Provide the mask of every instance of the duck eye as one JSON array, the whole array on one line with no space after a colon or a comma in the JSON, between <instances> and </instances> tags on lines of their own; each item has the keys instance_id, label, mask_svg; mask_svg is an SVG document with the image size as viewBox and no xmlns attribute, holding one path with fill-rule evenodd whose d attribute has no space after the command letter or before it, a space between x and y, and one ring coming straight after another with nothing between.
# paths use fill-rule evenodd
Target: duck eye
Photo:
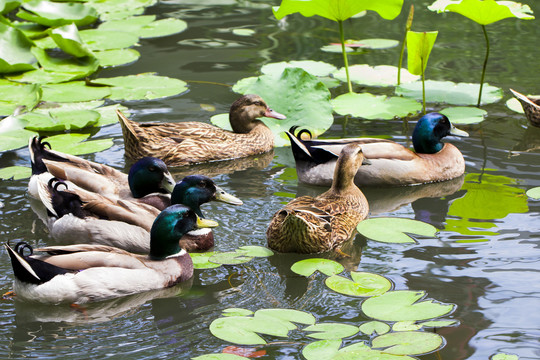
<instances>
[{"instance_id":1,"label":"duck eye","mask_svg":"<svg viewBox=\"0 0 540 360\"><path fill-rule=\"evenodd\" d=\"M149 169L149 171L154 172L156 171L156 167L155 166L151 166L147 169Z\"/></svg>"}]
</instances>

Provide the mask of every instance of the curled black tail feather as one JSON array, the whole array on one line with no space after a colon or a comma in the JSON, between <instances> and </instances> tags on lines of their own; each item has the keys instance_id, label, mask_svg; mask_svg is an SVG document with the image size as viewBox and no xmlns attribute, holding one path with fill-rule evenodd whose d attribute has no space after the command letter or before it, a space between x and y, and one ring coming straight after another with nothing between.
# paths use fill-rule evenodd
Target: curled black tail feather
<instances>
[{"instance_id":1,"label":"curled black tail feather","mask_svg":"<svg viewBox=\"0 0 540 360\"><path fill-rule=\"evenodd\" d=\"M69 189L67 185L64 181L54 177L49 180L48 185L51 200L51 204L58 218L68 214L72 214L80 218L84 218L86 215L83 209L83 203L81 199L77 194L59 189L60 185L65 186L65 190ZM54 216L54 214L49 214L50 216Z\"/></svg>"},{"instance_id":2,"label":"curled black tail feather","mask_svg":"<svg viewBox=\"0 0 540 360\"><path fill-rule=\"evenodd\" d=\"M41 137L35 136L29 141L29 149L31 157L31 166L33 175L38 175L44 173L48 171L46 166L43 161L43 159L58 161L68 161L68 160L48 150L52 149L49 142L43 141L46 137L46 136Z\"/></svg>"}]
</instances>

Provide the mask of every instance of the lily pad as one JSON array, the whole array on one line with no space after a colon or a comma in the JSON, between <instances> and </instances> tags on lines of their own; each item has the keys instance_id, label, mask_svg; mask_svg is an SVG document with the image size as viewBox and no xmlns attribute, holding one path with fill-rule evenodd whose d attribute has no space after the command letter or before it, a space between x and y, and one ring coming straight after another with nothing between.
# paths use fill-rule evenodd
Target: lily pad
<instances>
[{"instance_id":1,"label":"lily pad","mask_svg":"<svg viewBox=\"0 0 540 360\"><path fill-rule=\"evenodd\" d=\"M140 16L133 16L121 19L115 20L106 21L99 25L99 30L116 31L121 31L138 34L138 31L144 26L155 21L156 17L155 15L144 15Z\"/></svg>"},{"instance_id":2,"label":"lily pad","mask_svg":"<svg viewBox=\"0 0 540 360\"><path fill-rule=\"evenodd\" d=\"M8 73L31 70L37 68L37 60L31 52L32 42L19 29L4 24L0 22L0 73Z\"/></svg>"},{"instance_id":3,"label":"lily pad","mask_svg":"<svg viewBox=\"0 0 540 360\"><path fill-rule=\"evenodd\" d=\"M438 112L447 116L452 124L474 124L479 123L484 120L485 116L487 116L487 111L480 109L476 107L449 107L451 108L446 108Z\"/></svg>"},{"instance_id":4,"label":"lily pad","mask_svg":"<svg viewBox=\"0 0 540 360\"><path fill-rule=\"evenodd\" d=\"M415 243L415 240L406 234L414 234L424 236L434 237L438 230L432 225L416 220L401 218L382 217L380 218L370 218L359 223L357 227L357 231L364 236L373 240L388 243Z\"/></svg>"},{"instance_id":5,"label":"lily pad","mask_svg":"<svg viewBox=\"0 0 540 360\"><path fill-rule=\"evenodd\" d=\"M367 49L386 49L394 47L398 45L399 41L391 39L377 38L371 38L373 39L352 40L350 39L345 41L345 46L350 48ZM341 46L341 44L331 44L333 45L337 45Z\"/></svg>"},{"instance_id":6,"label":"lily pad","mask_svg":"<svg viewBox=\"0 0 540 360\"><path fill-rule=\"evenodd\" d=\"M138 36L132 33L120 31L110 31L98 29L89 29L87 30L83 30L79 32L81 38L87 45L89 49L99 51L126 48L133 46L138 42Z\"/></svg>"},{"instance_id":7,"label":"lily pad","mask_svg":"<svg viewBox=\"0 0 540 360\"><path fill-rule=\"evenodd\" d=\"M93 81L94 84L103 84L111 86L111 92L110 99L115 100L150 100L177 95L187 91L187 84L182 80L146 73L145 74L122 76L107 78L100 78Z\"/></svg>"},{"instance_id":8,"label":"lily pad","mask_svg":"<svg viewBox=\"0 0 540 360\"><path fill-rule=\"evenodd\" d=\"M48 71L72 74L74 78L83 78L95 72L99 66L99 61L94 57L75 58L55 57L49 56L46 51L37 47L33 47L32 52L39 62L43 69Z\"/></svg>"},{"instance_id":9,"label":"lily pad","mask_svg":"<svg viewBox=\"0 0 540 360\"><path fill-rule=\"evenodd\" d=\"M209 258L208 261L213 263L225 265L235 265L244 263L248 262L254 258L252 256L248 256L241 252L231 251L227 252L220 252L216 253Z\"/></svg>"},{"instance_id":10,"label":"lily pad","mask_svg":"<svg viewBox=\"0 0 540 360\"><path fill-rule=\"evenodd\" d=\"M113 143L113 139L102 139L85 141L90 135L88 134L71 133L67 134L63 134L47 137L47 142L50 142L52 148L58 151L74 155L80 155L94 153L102 151L112 147Z\"/></svg>"},{"instance_id":11,"label":"lily pad","mask_svg":"<svg viewBox=\"0 0 540 360\"><path fill-rule=\"evenodd\" d=\"M20 5L22 1L20 0L3 0L1 1L0 2L0 14L4 14L9 12L15 9Z\"/></svg>"},{"instance_id":12,"label":"lily pad","mask_svg":"<svg viewBox=\"0 0 540 360\"><path fill-rule=\"evenodd\" d=\"M50 35L54 41L63 51L76 57L93 56L92 52L88 49L85 43L80 38L77 26L74 23L66 25L51 30Z\"/></svg>"},{"instance_id":13,"label":"lily pad","mask_svg":"<svg viewBox=\"0 0 540 360\"><path fill-rule=\"evenodd\" d=\"M250 359L245 357L233 354L222 353L220 354L208 354L202 355L192 358L192 360L237 360Z\"/></svg>"},{"instance_id":14,"label":"lily pad","mask_svg":"<svg viewBox=\"0 0 540 360\"><path fill-rule=\"evenodd\" d=\"M445 327L454 325L458 323L456 320L435 320L431 321L428 321L420 323L421 326L427 328L434 328Z\"/></svg>"},{"instance_id":15,"label":"lily pad","mask_svg":"<svg viewBox=\"0 0 540 360\"><path fill-rule=\"evenodd\" d=\"M5 116L10 115L20 106L24 106L28 109L32 109L38 104L41 99L42 95L41 87L37 84L20 84L18 83L0 79L0 102L0 114Z\"/></svg>"},{"instance_id":16,"label":"lily pad","mask_svg":"<svg viewBox=\"0 0 540 360\"><path fill-rule=\"evenodd\" d=\"M234 35L241 36L247 36L245 37L251 36L255 34L255 30L251 29L241 28L236 28L231 30Z\"/></svg>"},{"instance_id":17,"label":"lily pad","mask_svg":"<svg viewBox=\"0 0 540 360\"><path fill-rule=\"evenodd\" d=\"M96 9L100 15L100 20L105 21L123 19L135 15L142 14L146 8L157 3L157 0L109 0L105 1L99 0L90 0L88 3Z\"/></svg>"},{"instance_id":18,"label":"lily pad","mask_svg":"<svg viewBox=\"0 0 540 360\"><path fill-rule=\"evenodd\" d=\"M64 3L41 0L32 0L27 2L22 3L22 7L17 14L19 18L40 24L52 27L65 25L73 23L78 26L88 25L96 21L98 17L96 10L92 7L82 3L68 2Z\"/></svg>"},{"instance_id":19,"label":"lily pad","mask_svg":"<svg viewBox=\"0 0 540 360\"><path fill-rule=\"evenodd\" d=\"M490 360L519 360L519 356L513 354L499 353L497 354L496 354L491 357L490 356Z\"/></svg>"},{"instance_id":20,"label":"lily pad","mask_svg":"<svg viewBox=\"0 0 540 360\"><path fill-rule=\"evenodd\" d=\"M187 23L182 20L174 18L164 18L166 19L161 19L148 24L142 27L138 33L141 38L151 38L167 36L179 33L185 31L187 28Z\"/></svg>"},{"instance_id":21,"label":"lily pad","mask_svg":"<svg viewBox=\"0 0 540 360\"><path fill-rule=\"evenodd\" d=\"M338 275L333 275L325 280L325 284L331 289L342 294L353 296L369 297L370 296L379 295L384 293L392 288L392 283L383 276L366 272L359 272L351 271L352 280L346 278Z\"/></svg>"},{"instance_id":22,"label":"lily pad","mask_svg":"<svg viewBox=\"0 0 540 360\"><path fill-rule=\"evenodd\" d=\"M326 340L331 340L340 339L354 335L360 331L358 327L353 325L337 323L320 323L313 325L309 326L303 329L303 331L314 332L314 333L306 335L315 339Z\"/></svg>"},{"instance_id":23,"label":"lily pad","mask_svg":"<svg viewBox=\"0 0 540 360\"><path fill-rule=\"evenodd\" d=\"M345 115L349 114L353 116L368 119L392 119L396 117L405 117L416 113L421 110L421 106L416 100L399 97L395 97L377 96L367 93L358 94L354 93L347 93L337 97L331 101L335 112L341 115Z\"/></svg>"},{"instance_id":24,"label":"lily pad","mask_svg":"<svg viewBox=\"0 0 540 360\"><path fill-rule=\"evenodd\" d=\"M38 69L24 72L17 75L12 75L6 76L9 80L17 82L25 83L44 84L50 84L66 82L74 80L83 77L83 75L71 73L64 73L56 71L51 71L42 68Z\"/></svg>"},{"instance_id":25,"label":"lily pad","mask_svg":"<svg viewBox=\"0 0 540 360\"><path fill-rule=\"evenodd\" d=\"M222 313L223 316L248 316L253 315L253 311L241 308L229 308L223 310Z\"/></svg>"},{"instance_id":26,"label":"lily pad","mask_svg":"<svg viewBox=\"0 0 540 360\"><path fill-rule=\"evenodd\" d=\"M129 109L119 104L110 105L93 109L101 115L98 121L95 125L99 127L118 123L118 117L115 110L120 110L125 116L129 117L130 115Z\"/></svg>"},{"instance_id":27,"label":"lily pad","mask_svg":"<svg viewBox=\"0 0 540 360\"><path fill-rule=\"evenodd\" d=\"M320 77L327 76L331 74L337 70L335 66L321 61L306 60L302 61L295 61L285 62L271 63L263 65L261 69L261 73L271 75L280 76L285 68L300 68L314 76Z\"/></svg>"},{"instance_id":28,"label":"lily pad","mask_svg":"<svg viewBox=\"0 0 540 360\"><path fill-rule=\"evenodd\" d=\"M342 343L342 339L335 339L333 340L322 340L313 342L304 347L302 351L302 355L308 360L333 359L333 356L337 354L340 347Z\"/></svg>"},{"instance_id":29,"label":"lily pad","mask_svg":"<svg viewBox=\"0 0 540 360\"><path fill-rule=\"evenodd\" d=\"M258 334L265 334L273 336L287 337L289 329L282 321L266 317L261 320L254 317L235 316L229 317L222 317L214 320L210 325L210 332L216 337L228 342L245 345L249 345L266 344L266 341Z\"/></svg>"},{"instance_id":30,"label":"lily pad","mask_svg":"<svg viewBox=\"0 0 540 360\"><path fill-rule=\"evenodd\" d=\"M526 191L526 195L531 198L536 200L540 199L540 187L535 187Z\"/></svg>"},{"instance_id":31,"label":"lily pad","mask_svg":"<svg viewBox=\"0 0 540 360\"><path fill-rule=\"evenodd\" d=\"M426 296L424 291L398 290L400 291L389 291L381 295L369 298L362 303L362 310L364 314L372 318L385 321L427 320L445 315L453 311L455 306L451 304L445 304L433 302L433 300L420 300Z\"/></svg>"},{"instance_id":32,"label":"lily pad","mask_svg":"<svg viewBox=\"0 0 540 360\"><path fill-rule=\"evenodd\" d=\"M298 323L306 325L313 325L316 321L315 317L311 314L306 312L293 309L281 309L278 308L274 309L260 309L255 312L254 317L263 322L266 317L280 320L291 330L297 329L297 326L292 323Z\"/></svg>"},{"instance_id":33,"label":"lily pad","mask_svg":"<svg viewBox=\"0 0 540 360\"><path fill-rule=\"evenodd\" d=\"M126 65L134 62L140 58L140 54L137 50L129 48L124 49L115 49L100 51L95 51L94 54L99 61L101 67L111 67L115 66Z\"/></svg>"},{"instance_id":34,"label":"lily pad","mask_svg":"<svg viewBox=\"0 0 540 360\"><path fill-rule=\"evenodd\" d=\"M444 343L443 338L439 335L431 332L413 331L407 331L403 332L393 332L378 336L372 340L372 348L384 348L383 352L398 355L418 355L428 353L439 349Z\"/></svg>"},{"instance_id":35,"label":"lily pad","mask_svg":"<svg viewBox=\"0 0 540 360\"><path fill-rule=\"evenodd\" d=\"M374 334L381 335L386 333L390 331L390 326L387 324L383 322L377 321L368 321L370 322L363 323L359 328L361 332L365 334L370 336Z\"/></svg>"},{"instance_id":36,"label":"lily pad","mask_svg":"<svg viewBox=\"0 0 540 360\"><path fill-rule=\"evenodd\" d=\"M0 179L7 180L11 179L16 180L25 179L30 177L32 173L31 169L29 167L17 166L11 166L9 167L1 168L0 171Z\"/></svg>"},{"instance_id":37,"label":"lily pad","mask_svg":"<svg viewBox=\"0 0 540 360\"><path fill-rule=\"evenodd\" d=\"M395 323L394 323L392 327L393 332L406 331L414 331L422 329L422 325L416 323L416 321L399 321Z\"/></svg>"},{"instance_id":38,"label":"lily pad","mask_svg":"<svg viewBox=\"0 0 540 360\"><path fill-rule=\"evenodd\" d=\"M342 272L344 269L343 265L335 261L327 259L317 258L312 258L310 259L306 259L295 262L291 267L292 271L300 275L308 277L317 271L319 271L327 276L331 276Z\"/></svg>"},{"instance_id":39,"label":"lily pad","mask_svg":"<svg viewBox=\"0 0 540 360\"><path fill-rule=\"evenodd\" d=\"M221 266L221 264L215 263L209 261L209 258L219 252L207 252L203 253L190 253L191 258L193 262L193 265L194 269L207 269L216 268Z\"/></svg>"},{"instance_id":40,"label":"lily pad","mask_svg":"<svg viewBox=\"0 0 540 360\"><path fill-rule=\"evenodd\" d=\"M372 67L366 64L361 65L354 65L349 67L349 74L352 82L363 85L380 87L389 86L395 86L397 82L397 77L398 67L387 65L381 65ZM401 79L402 83L413 82L418 80L421 78L417 75L413 75L406 69L401 69ZM334 77L342 81L346 81L345 69L341 68L340 70L333 73Z\"/></svg>"},{"instance_id":41,"label":"lily pad","mask_svg":"<svg viewBox=\"0 0 540 360\"><path fill-rule=\"evenodd\" d=\"M2 132L0 135L0 152L11 150L13 150L24 147L28 145L28 140L34 136L38 134L28 130L20 129L22 130L15 130L7 132Z\"/></svg>"},{"instance_id":42,"label":"lily pad","mask_svg":"<svg viewBox=\"0 0 540 360\"><path fill-rule=\"evenodd\" d=\"M239 86L242 80L233 87L233 91L244 94L251 93L260 95L272 109L287 116L287 120L262 119L273 132L275 137L275 147L285 146L291 143L284 132L294 125L309 129L314 136L318 136L328 129L333 123L332 108L330 102L330 92L319 79L299 68L286 68L280 76L264 75L249 83L243 82L243 86ZM226 129L231 124L215 124Z\"/></svg>"},{"instance_id":43,"label":"lily pad","mask_svg":"<svg viewBox=\"0 0 540 360\"><path fill-rule=\"evenodd\" d=\"M506 101L506 106L511 110L518 113L523 114L524 112L523 108L521 104L517 99L513 98L510 99Z\"/></svg>"},{"instance_id":44,"label":"lily pad","mask_svg":"<svg viewBox=\"0 0 540 360\"><path fill-rule=\"evenodd\" d=\"M428 80L425 82L426 92L426 102L445 103L456 105L476 105L480 85L471 83L454 83L450 81L440 81ZM422 99L422 86L421 82L412 82L414 83L403 84L396 87L396 94L402 96L413 98L420 100ZM502 89L490 85L486 83L483 88L482 97L482 104L488 104L497 102L501 100L503 95Z\"/></svg>"},{"instance_id":45,"label":"lily pad","mask_svg":"<svg viewBox=\"0 0 540 360\"><path fill-rule=\"evenodd\" d=\"M41 131L53 131L76 130L94 126L98 122L100 115L98 112L90 110L51 110L46 114L30 112L23 114L17 117L29 123L25 127L25 129L38 132Z\"/></svg>"},{"instance_id":46,"label":"lily pad","mask_svg":"<svg viewBox=\"0 0 540 360\"><path fill-rule=\"evenodd\" d=\"M71 82L58 84L48 84L42 86L43 94L42 98L44 101L59 102L76 102L96 100L108 97L111 93L111 88L107 86L89 86L83 81L75 81Z\"/></svg>"},{"instance_id":47,"label":"lily pad","mask_svg":"<svg viewBox=\"0 0 540 360\"><path fill-rule=\"evenodd\" d=\"M236 251L243 254L243 255L253 257L268 257L274 255L273 251L267 248L262 246L246 245L247 246L242 246L237 249Z\"/></svg>"}]
</instances>

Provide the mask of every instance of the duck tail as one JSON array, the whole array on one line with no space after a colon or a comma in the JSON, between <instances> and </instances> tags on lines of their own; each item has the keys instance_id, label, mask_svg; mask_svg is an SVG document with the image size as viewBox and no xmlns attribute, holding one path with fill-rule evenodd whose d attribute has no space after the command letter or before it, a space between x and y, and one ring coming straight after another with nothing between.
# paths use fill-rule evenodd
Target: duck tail
<instances>
[{"instance_id":1,"label":"duck tail","mask_svg":"<svg viewBox=\"0 0 540 360\"><path fill-rule=\"evenodd\" d=\"M83 210L83 204L79 195L69 191L61 191L59 188L61 185L65 187L65 190L68 190L66 183L59 179L53 177L46 182L42 181L38 181L38 189L39 197L41 201L47 209L49 216L60 218L65 215L70 214L82 218L84 217Z\"/></svg>"},{"instance_id":2,"label":"duck tail","mask_svg":"<svg viewBox=\"0 0 540 360\"><path fill-rule=\"evenodd\" d=\"M63 274L71 272L67 270L40 260L29 257L34 253L32 248L27 242L20 242L15 245L15 249L13 249L6 243L4 245L10 257L15 277L20 281L24 283L39 284L45 283L57 275ZM25 248L30 251L30 255L24 255Z\"/></svg>"},{"instance_id":3,"label":"duck tail","mask_svg":"<svg viewBox=\"0 0 540 360\"><path fill-rule=\"evenodd\" d=\"M49 142L43 141L46 137L46 136L41 137L35 136L29 139L28 149L29 149L31 164L32 171L32 175L38 175L47 172L47 167L43 160L68 161L67 159L52 151L51 146Z\"/></svg>"},{"instance_id":4,"label":"duck tail","mask_svg":"<svg viewBox=\"0 0 540 360\"><path fill-rule=\"evenodd\" d=\"M311 137L311 133L306 129L301 130L295 135L294 133L298 127L293 125L290 130L285 132L289 138L291 143L291 147L293 155L296 161L313 161L312 155L309 149L304 144L300 136L302 133L307 132Z\"/></svg>"},{"instance_id":5,"label":"duck tail","mask_svg":"<svg viewBox=\"0 0 540 360\"><path fill-rule=\"evenodd\" d=\"M116 109L116 113L118 117L122 130L125 146L126 154L130 148L136 148L140 141L135 127L139 127L136 123L128 119L120 110Z\"/></svg>"}]
</instances>

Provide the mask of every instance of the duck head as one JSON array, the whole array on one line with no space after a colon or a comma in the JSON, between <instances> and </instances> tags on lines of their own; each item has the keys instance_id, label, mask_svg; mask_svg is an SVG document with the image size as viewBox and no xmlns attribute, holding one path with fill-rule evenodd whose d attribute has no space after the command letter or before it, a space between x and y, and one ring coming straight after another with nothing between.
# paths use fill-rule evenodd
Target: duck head
<instances>
[{"instance_id":1,"label":"duck head","mask_svg":"<svg viewBox=\"0 0 540 360\"><path fill-rule=\"evenodd\" d=\"M417 153L433 154L438 152L442 149L444 145L441 141L442 138L449 135L453 135L467 137L467 133L454 127L446 116L442 114L433 112L425 115L421 118L418 121L413 132L412 139L414 148Z\"/></svg>"},{"instance_id":2,"label":"duck head","mask_svg":"<svg viewBox=\"0 0 540 360\"><path fill-rule=\"evenodd\" d=\"M336 191L344 191L352 187L355 187L354 182L354 178L360 166L363 164L369 165L370 163L365 160L360 143L354 142L353 143L347 144L341 151L335 167L332 188Z\"/></svg>"},{"instance_id":3,"label":"duck head","mask_svg":"<svg viewBox=\"0 0 540 360\"><path fill-rule=\"evenodd\" d=\"M218 226L218 223L212 220L202 219L191 209L184 205L178 204L170 206L161 212L155 219L150 232L150 258L158 260L163 259L169 256L177 254L182 250L179 244L180 238L190 231L201 228L210 228Z\"/></svg>"},{"instance_id":4,"label":"duck head","mask_svg":"<svg viewBox=\"0 0 540 360\"><path fill-rule=\"evenodd\" d=\"M268 117L281 120L286 119L286 116L279 113L269 108L268 106L260 96L252 94L247 94L236 100L231 106L229 114L229 119L232 129L236 133L249 133L259 122L256 118L263 117Z\"/></svg>"},{"instance_id":5,"label":"duck head","mask_svg":"<svg viewBox=\"0 0 540 360\"><path fill-rule=\"evenodd\" d=\"M190 175L185 177L182 181L178 182L174 188L171 198L171 204L183 204L194 210L199 217L204 218L200 209L200 205L212 201L218 201L234 205L243 205L242 201L234 196L226 192L218 186L215 183L211 178L201 175Z\"/></svg>"},{"instance_id":6,"label":"duck head","mask_svg":"<svg viewBox=\"0 0 540 360\"><path fill-rule=\"evenodd\" d=\"M166 165L161 159L150 157L144 157L136 162L130 169L128 176L128 182L132 193L135 198L140 198L153 193L171 193L175 187L175 182Z\"/></svg>"}]
</instances>

